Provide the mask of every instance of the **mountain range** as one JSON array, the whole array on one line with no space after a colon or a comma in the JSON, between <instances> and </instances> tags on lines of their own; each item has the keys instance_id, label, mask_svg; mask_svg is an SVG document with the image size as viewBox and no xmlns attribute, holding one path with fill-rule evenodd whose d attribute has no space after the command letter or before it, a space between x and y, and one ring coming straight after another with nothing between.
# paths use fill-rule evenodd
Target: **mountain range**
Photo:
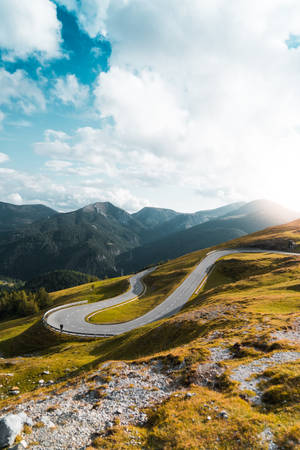
<instances>
[{"instance_id":1,"label":"mountain range","mask_svg":"<svg viewBox=\"0 0 300 450\"><path fill-rule=\"evenodd\" d=\"M282 224L298 218L299 214L265 200L258 200L248 203L235 203L214 209L185 214L168 209L148 207L132 215L108 202L98 202L69 213L60 213L42 205L26 205L20 206L4 203L0 203L0 274L25 280L29 280L42 273L60 269L68 269L93 274L100 277L113 276L138 270L146 266L202 248L210 246L257 231L269 226Z\"/></svg>"}]
</instances>

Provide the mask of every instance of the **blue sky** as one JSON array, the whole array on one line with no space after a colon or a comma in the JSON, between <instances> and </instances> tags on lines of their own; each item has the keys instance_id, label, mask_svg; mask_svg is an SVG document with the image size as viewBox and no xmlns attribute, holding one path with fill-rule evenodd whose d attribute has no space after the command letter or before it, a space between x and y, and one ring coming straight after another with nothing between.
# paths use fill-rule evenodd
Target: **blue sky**
<instances>
[{"instance_id":1,"label":"blue sky","mask_svg":"<svg viewBox=\"0 0 300 450\"><path fill-rule=\"evenodd\" d=\"M194 211L235 201L268 198L299 210L298 187L298 174L300 134L300 30L297 20L300 8L297 1L246 0L240 6L233 0L165 0L56 0L0 0L0 201L16 203L43 203L61 211L68 211L96 201L109 201L131 212L148 205L172 208L181 211Z\"/></svg>"},{"instance_id":2,"label":"blue sky","mask_svg":"<svg viewBox=\"0 0 300 450\"><path fill-rule=\"evenodd\" d=\"M98 119L91 117L89 109L93 102L88 97L85 104L81 106L80 110L75 109L73 102L66 102L52 94L56 81L69 75L75 76L79 83L88 86L92 85L100 72L108 70L111 51L111 46L109 41L100 35L92 39L88 34L81 30L75 15L64 7L57 5L57 19L61 25L61 47L62 57L44 61L33 55L29 55L27 59L14 58L10 61L4 60L5 49L1 49L1 56L0 67L12 75L17 71L21 71L38 86L47 102L46 108L38 109L32 114L27 114L17 105L3 105L1 109L7 119L5 129L1 132L1 137L4 142L3 148L9 151L15 162L14 166L20 170L24 169L28 170L34 166L37 171L43 161L32 150L32 144L42 139L45 129L60 129L62 124L65 131L70 132L78 127L88 125L95 125Z\"/></svg>"}]
</instances>

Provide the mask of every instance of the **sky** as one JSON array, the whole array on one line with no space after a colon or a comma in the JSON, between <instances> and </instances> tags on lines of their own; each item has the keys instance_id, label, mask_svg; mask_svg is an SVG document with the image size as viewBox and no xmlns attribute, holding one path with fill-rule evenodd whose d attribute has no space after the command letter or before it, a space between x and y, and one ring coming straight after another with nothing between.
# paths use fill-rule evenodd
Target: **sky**
<instances>
[{"instance_id":1,"label":"sky","mask_svg":"<svg viewBox=\"0 0 300 450\"><path fill-rule=\"evenodd\" d=\"M17 204L42 203L60 211L70 211L97 201L108 201L132 213L146 206L166 207L185 212L217 207L232 202L266 198L300 211L299 178L300 150L300 4L297 0L82 0L0 0L0 201Z\"/></svg>"}]
</instances>

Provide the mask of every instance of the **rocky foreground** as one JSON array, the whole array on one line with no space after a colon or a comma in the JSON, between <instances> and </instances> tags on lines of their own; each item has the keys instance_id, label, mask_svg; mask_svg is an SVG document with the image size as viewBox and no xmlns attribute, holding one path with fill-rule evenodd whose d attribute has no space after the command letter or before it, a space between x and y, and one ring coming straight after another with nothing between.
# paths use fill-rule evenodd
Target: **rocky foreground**
<instances>
[{"instance_id":1,"label":"rocky foreground","mask_svg":"<svg viewBox=\"0 0 300 450\"><path fill-rule=\"evenodd\" d=\"M148 421L147 412L171 396L185 396L187 399L195 394L189 391L174 374L185 369L185 361L179 366L166 367L165 363L158 359L147 363L131 363L117 362L105 363L96 371L83 378L79 378L60 387L53 387L52 391L41 391L38 398L26 401L0 411L2 418L0 422L0 448L8 447L17 450L31 447L37 450L50 449L60 450L88 448L97 436L108 434L110 429L116 425L142 425ZM231 372L231 379L240 382L241 392L251 389L256 394L250 401L258 404L261 400L261 394L258 385L262 372L268 367L300 359L300 351L279 351L270 356L253 360L248 364L241 364ZM224 363L234 357L229 348L219 346L210 348L211 362L199 364L197 371L193 375L195 384L213 387L214 382L225 370ZM273 442L271 431L267 427L258 439L271 450L278 448ZM129 431L129 444L134 447L139 447L140 441ZM230 420L227 411L212 411L218 414L221 420ZM210 421L210 405L204 405L207 409L207 420Z\"/></svg>"},{"instance_id":2,"label":"rocky foreground","mask_svg":"<svg viewBox=\"0 0 300 450\"><path fill-rule=\"evenodd\" d=\"M5 415L0 424L0 448L8 445L12 445L17 437L20 443L12 448L17 449L27 448L29 445L38 450L45 449L83 449L90 445L94 436L110 428L117 422L124 425L129 424L142 424L148 420L144 410L161 402L174 392L175 386L171 378L162 372L160 362L149 364L128 364L122 363L115 363L112 371L109 363L102 365L101 369L90 375L88 379L83 379L74 386L66 386L49 394L41 394L40 399L30 401L17 405L10 413ZM107 368L113 375L107 375ZM5 414L4 409L1 414Z\"/></svg>"}]
</instances>

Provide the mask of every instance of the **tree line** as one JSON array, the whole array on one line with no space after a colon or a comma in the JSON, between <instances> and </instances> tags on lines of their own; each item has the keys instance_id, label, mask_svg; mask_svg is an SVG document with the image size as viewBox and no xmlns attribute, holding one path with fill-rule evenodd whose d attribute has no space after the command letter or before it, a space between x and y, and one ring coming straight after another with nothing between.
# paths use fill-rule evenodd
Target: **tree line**
<instances>
[{"instance_id":1,"label":"tree line","mask_svg":"<svg viewBox=\"0 0 300 450\"><path fill-rule=\"evenodd\" d=\"M25 287L26 290L36 291L42 287L44 287L47 292L51 292L55 291L69 288L75 286L96 281L99 281L99 278L95 276L71 270L60 269L62 270L57 270L40 275L31 280L26 282Z\"/></svg>"},{"instance_id":2,"label":"tree line","mask_svg":"<svg viewBox=\"0 0 300 450\"><path fill-rule=\"evenodd\" d=\"M17 290L13 291L3 290L0 291L0 318L2 319L8 317L23 317L31 315L37 313L41 310L51 306L53 302L51 297L44 288L40 288L37 292L33 292L22 290Z\"/></svg>"},{"instance_id":3,"label":"tree line","mask_svg":"<svg viewBox=\"0 0 300 450\"><path fill-rule=\"evenodd\" d=\"M15 317L23 317L35 314L44 309L51 307L53 301L48 292L60 290L90 282L99 281L98 277L91 275L69 270L58 270L40 275L34 279L26 282L18 280L9 279L2 276L0 278L8 282L0 284L0 320Z\"/></svg>"}]
</instances>

